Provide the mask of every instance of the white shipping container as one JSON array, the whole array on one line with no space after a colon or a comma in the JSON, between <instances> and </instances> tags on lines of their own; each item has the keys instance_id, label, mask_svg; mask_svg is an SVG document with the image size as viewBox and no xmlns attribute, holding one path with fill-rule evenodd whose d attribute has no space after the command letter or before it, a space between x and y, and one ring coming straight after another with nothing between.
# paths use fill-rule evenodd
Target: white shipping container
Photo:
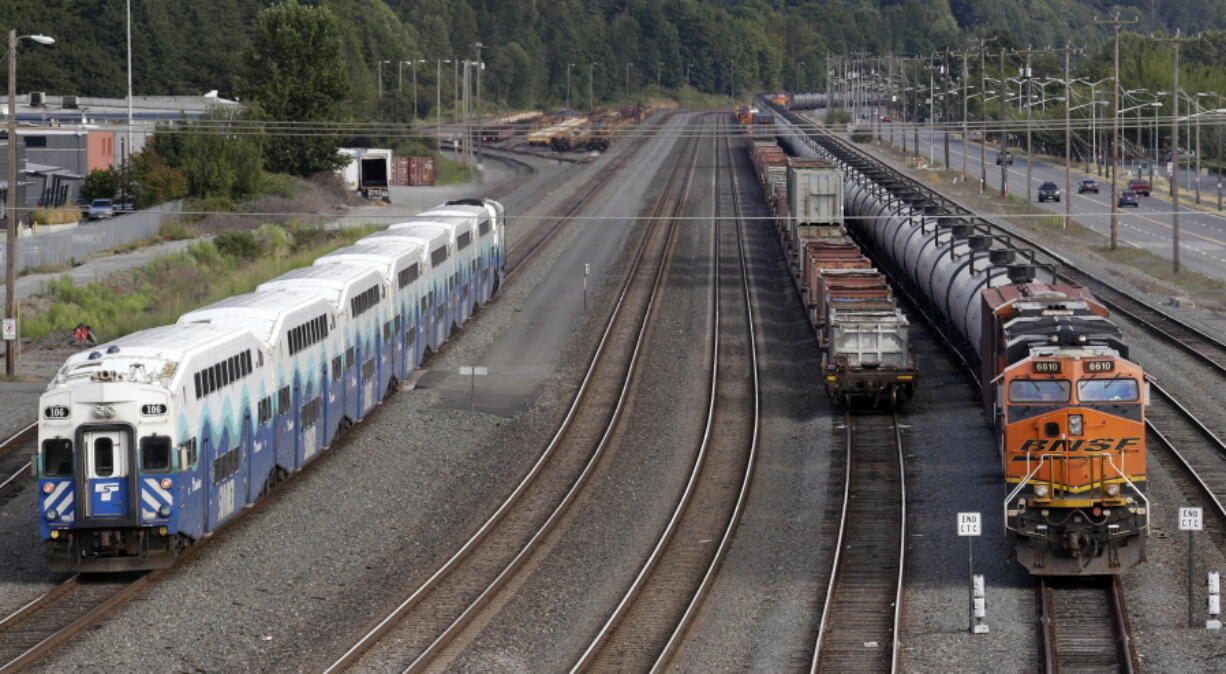
<instances>
[{"instance_id":1,"label":"white shipping container","mask_svg":"<svg viewBox=\"0 0 1226 674\"><path fill-rule=\"evenodd\" d=\"M789 161L788 176L789 210L797 226L841 224L843 220L843 176L838 168L828 163L811 160L798 160L794 158Z\"/></svg>"}]
</instances>

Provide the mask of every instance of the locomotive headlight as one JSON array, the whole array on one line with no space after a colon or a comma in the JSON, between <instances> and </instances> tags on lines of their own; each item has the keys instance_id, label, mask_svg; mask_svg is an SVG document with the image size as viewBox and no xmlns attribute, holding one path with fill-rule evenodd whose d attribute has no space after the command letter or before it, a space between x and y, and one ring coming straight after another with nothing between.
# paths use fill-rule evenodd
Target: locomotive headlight
<instances>
[{"instance_id":1,"label":"locomotive headlight","mask_svg":"<svg viewBox=\"0 0 1226 674\"><path fill-rule=\"evenodd\" d=\"M55 521L58 517L58 513L53 509L48 509L45 514L47 521Z\"/></svg>"},{"instance_id":2,"label":"locomotive headlight","mask_svg":"<svg viewBox=\"0 0 1226 674\"><path fill-rule=\"evenodd\" d=\"M1049 486L1042 484L1040 484L1035 486L1034 492L1037 498L1046 498L1049 493Z\"/></svg>"},{"instance_id":3,"label":"locomotive headlight","mask_svg":"<svg viewBox=\"0 0 1226 674\"><path fill-rule=\"evenodd\" d=\"M170 489L172 486L172 481L168 478L164 478L160 481L160 485L162 489Z\"/></svg>"},{"instance_id":4,"label":"locomotive headlight","mask_svg":"<svg viewBox=\"0 0 1226 674\"><path fill-rule=\"evenodd\" d=\"M162 505L158 511L159 516L165 518L169 517L171 513L170 507L166 505Z\"/></svg>"},{"instance_id":5,"label":"locomotive headlight","mask_svg":"<svg viewBox=\"0 0 1226 674\"><path fill-rule=\"evenodd\" d=\"M43 483L43 488L44 493L49 494L55 489L54 484L50 482Z\"/></svg>"},{"instance_id":6,"label":"locomotive headlight","mask_svg":"<svg viewBox=\"0 0 1226 674\"><path fill-rule=\"evenodd\" d=\"M94 406L93 411L93 417L100 419L109 419L114 417L115 411L112 405L99 404Z\"/></svg>"},{"instance_id":7,"label":"locomotive headlight","mask_svg":"<svg viewBox=\"0 0 1226 674\"><path fill-rule=\"evenodd\" d=\"M1120 488L1118 484L1113 483L1106 486L1105 491L1108 496L1115 497L1120 494Z\"/></svg>"},{"instance_id":8,"label":"locomotive headlight","mask_svg":"<svg viewBox=\"0 0 1226 674\"><path fill-rule=\"evenodd\" d=\"M1083 416L1079 414L1075 414L1073 415L1069 415L1068 420L1068 431L1070 435L1083 435L1084 425Z\"/></svg>"}]
</instances>

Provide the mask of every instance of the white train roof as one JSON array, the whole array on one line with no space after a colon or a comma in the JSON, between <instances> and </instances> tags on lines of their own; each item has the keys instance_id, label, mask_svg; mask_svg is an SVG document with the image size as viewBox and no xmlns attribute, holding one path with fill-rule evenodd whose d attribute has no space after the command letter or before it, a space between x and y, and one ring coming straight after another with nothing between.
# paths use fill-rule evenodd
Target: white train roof
<instances>
[{"instance_id":1,"label":"white train roof","mask_svg":"<svg viewBox=\"0 0 1226 674\"><path fill-rule=\"evenodd\" d=\"M419 239L426 241L431 252L440 245L454 243L455 239L455 228L461 225L441 223L432 220L431 222L411 222L394 224L384 231L393 232L402 237Z\"/></svg>"},{"instance_id":2,"label":"white train roof","mask_svg":"<svg viewBox=\"0 0 1226 674\"><path fill-rule=\"evenodd\" d=\"M78 376L90 376L99 371L113 372L128 380L149 383L155 377L162 377L165 384L170 385L165 379L173 375L179 364L197 354L227 343L253 339L252 333L242 327L204 324L174 324L136 332L69 357L51 386L63 383Z\"/></svg>"},{"instance_id":3,"label":"white train roof","mask_svg":"<svg viewBox=\"0 0 1226 674\"><path fill-rule=\"evenodd\" d=\"M317 292L304 289L286 288L277 288L262 292L256 292L227 298L183 315L178 320L179 324L206 324L245 327L267 344L272 345L284 330L288 329L286 322L293 318L303 318L334 310L334 306Z\"/></svg>"},{"instance_id":4,"label":"white train roof","mask_svg":"<svg viewBox=\"0 0 1226 674\"><path fill-rule=\"evenodd\" d=\"M352 296L363 292L373 284L383 283L382 276L374 269L368 266L345 263L324 265L302 267L290 271L257 287L256 293L280 289L301 290L318 293L332 302L338 311L347 310L346 301Z\"/></svg>"}]
</instances>

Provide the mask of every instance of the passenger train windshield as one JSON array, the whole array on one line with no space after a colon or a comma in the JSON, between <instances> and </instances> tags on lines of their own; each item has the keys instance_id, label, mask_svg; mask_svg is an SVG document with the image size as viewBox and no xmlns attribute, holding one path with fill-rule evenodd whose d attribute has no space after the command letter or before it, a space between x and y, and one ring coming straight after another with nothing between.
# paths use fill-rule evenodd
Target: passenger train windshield
<instances>
[{"instance_id":1,"label":"passenger train windshield","mask_svg":"<svg viewBox=\"0 0 1226 674\"><path fill-rule=\"evenodd\" d=\"M1027 403L1054 402L1069 402L1071 387L1069 380L1036 380L1016 379L1010 382L1009 393L1010 402Z\"/></svg>"},{"instance_id":2,"label":"passenger train windshield","mask_svg":"<svg viewBox=\"0 0 1226 674\"><path fill-rule=\"evenodd\" d=\"M1133 379L1090 379L1078 381L1078 397L1081 402L1134 402L1139 400L1139 389L1138 382Z\"/></svg>"}]
</instances>

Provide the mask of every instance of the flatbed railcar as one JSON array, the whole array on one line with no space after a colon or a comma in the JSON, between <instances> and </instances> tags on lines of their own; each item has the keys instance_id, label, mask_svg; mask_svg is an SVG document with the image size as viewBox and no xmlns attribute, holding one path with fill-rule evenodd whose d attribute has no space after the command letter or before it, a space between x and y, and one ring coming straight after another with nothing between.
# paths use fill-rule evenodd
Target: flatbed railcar
<instances>
[{"instance_id":1,"label":"flatbed railcar","mask_svg":"<svg viewBox=\"0 0 1226 674\"><path fill-rule=\"evenodd\" d=\"M891 194L843 159L845 147L834 140L824 147L792 128L787 131L795 152L827 157L839 163L846 173L845 204L857 235L948 331L954 345L972 367L997 439L1005 490L1000 510L1017 561L1034 575L1119 575L1144 561L1150 509L1147 492L1146 409L1149 391L1144 370L1129 357L1129 348L1106 306L1085 288L1056 280L1040 281L1032 252L1012 247L1004 236L985 225L943 222ZM794 113L778 111L788 125Z\"/></svg>"},{"instance_id":2,"label":"flatbed railcar","mask_svg":"<svg viewBox=\"0 0 1226 674\"><path fill-rule=\"evenodd\" d=\"M432 348L437 348L489 298L503 280L504 220L502 205L487 199L446 203L261 285L256 291L187 313L175 324L137 332L69 357L39 400L38 450L34 463L38 492L38 527L49 568L62 572L111 572L163 568L267 492L272 485L306 465L332 446L342 429L360 422Z\"/></svg>"},{"instance_id":3,"label":"flatbed railcar","mask_svg":"<svg viewBox=\"0 0 1226 674\"><path fill-rule=\"evenodd\" d=\"M898 307L889 284L849 236L843 226L843 182L841 170L830 162L790 157L777 142L773 115L743 106L735 111L735 119L743 128L745 146L774 219L781 245L822 353L822 379L833 402L845 406L896 407L911 399L918 382L918 365L909 345L909 320Z\"/></svg>"}]
</instances>

